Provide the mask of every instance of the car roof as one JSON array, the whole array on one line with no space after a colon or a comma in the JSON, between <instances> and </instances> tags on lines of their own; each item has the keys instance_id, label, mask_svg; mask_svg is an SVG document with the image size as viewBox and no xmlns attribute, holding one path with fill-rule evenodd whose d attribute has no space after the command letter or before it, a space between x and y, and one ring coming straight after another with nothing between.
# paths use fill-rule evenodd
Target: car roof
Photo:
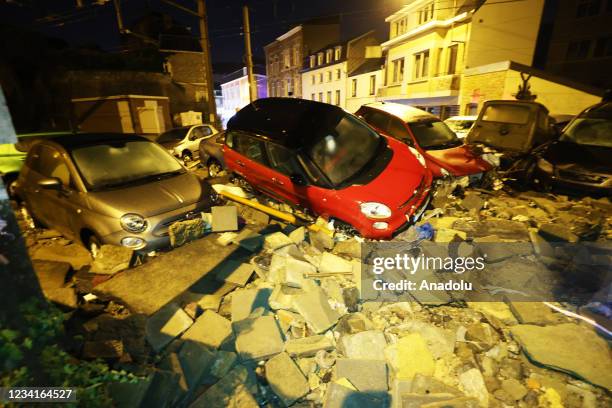
<instances>
[{"instance_id":1,"label":"car roof","mask_svg":"<svg viewBox=\"0 0 612 408\"><path fill-rule=\"evenodd\" d=\"M544 105L538 102L533 101L515 100L488 100L484 102L484 105L499 104L509 104L522 105L544 109L547 113L548 112L548 108Z\"/></svg>"},{"instance_id":2,"label":"car roof","mask_svg":"<svg viewBox=\"0 0 612 408\"><path fill-rule=\"evenodd\" d=\"M477 118L477 116L471 116L467 115L469 116L453 116L446 119L445 121L463 121L470 120L475 121Z\"/></svg>"},{"instance_id":3,"label":"car roof","mask_svg":"<svg viewBox=\"0 0 612 408\"><path fill-rule=\"evenodd\" d=\"M337 126L337 119L349 113L336 106L319 102L295 98L286 98L272 97L259 99L246 106L236 113L228 122L226 131L244 131L256 134L266 139L291 148L297 148L313 142L316 137L325 131L326 123L330 128Z\"/></svg>"},{"instance_id":4,"label":"car roof","mask_svg":"<svg viewBox=\"0 0 612 408\"><path fill-rule=\"evenodd\" d=\"M405 122L412 122L427 119L432 119L439 120L439 118L428 112L411 106L398 103L382 102L375 102L373 103L365 104L363 106L380 110L397 117Z\"/></svg>"},{"instance_id":5,"label":"car roof","mask_svg":"<svg viewBox=\"0 0 612 408\"><path fill-rule=\"evenodd\" d=\"M52 136L41 140L41 143L48 142L52 142L58 144L68 150L90 145L105 143L133 141L148 141L150 140L137 135L114 133L64 133L58 135Z\"/></svg>"}]
</instances>

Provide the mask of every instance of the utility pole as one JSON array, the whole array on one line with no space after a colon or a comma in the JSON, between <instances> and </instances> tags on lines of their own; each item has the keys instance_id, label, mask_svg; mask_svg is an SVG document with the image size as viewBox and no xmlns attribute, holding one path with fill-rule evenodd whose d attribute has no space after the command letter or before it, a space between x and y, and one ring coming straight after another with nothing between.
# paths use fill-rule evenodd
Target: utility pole
<instances>
[{"instance_id":1,"label":"utility pole","mask_svg":"<svg viewBox=\"0 0 612 408\"><path fill-rule=\"evenodd\" d=\"M120 0L113 0L116 16L117 23L120 35L124 33L124 28L121 10L120 5Z\"/></svg>"},{"instance_id":2,"label":"utility pole","mask_svg":"<svg viewBox=\"0 0 612 408\"><path fill-rule=\"evenodd\" d=\"M212 70L210 46L209 40L207 18L207 14L205 0L197 0L197 12L199 20L200 38L200 42L202 50L202 54L205 71L209 110L209 122L214 124L220 127L220 122L217 115L216 108L216 104L214 94L214 84Z\"/></svg>"},{"instance_id":3,"label":"utility pole","mask_svg":"<svg viewBox=\"0 0 612 408\"><path fill-rule=\"evenodd\" d=\"M254 76L253 69L252 55L250 33L249 11L247 5L243 5L243 25L245 45L245 56L249 87L249 93L250 101L253 102L257 97L257 87Z\"/></svg>"}]
</instances>

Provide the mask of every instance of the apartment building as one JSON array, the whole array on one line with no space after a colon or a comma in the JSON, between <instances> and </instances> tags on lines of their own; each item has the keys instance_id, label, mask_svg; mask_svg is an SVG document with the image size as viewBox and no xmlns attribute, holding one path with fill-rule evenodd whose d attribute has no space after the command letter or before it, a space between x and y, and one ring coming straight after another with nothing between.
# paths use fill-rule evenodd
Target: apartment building
<instances>
[{"instance_id":1,"label":"apartment building","mask_svg":"<svg viewBox=\"0 0 612 408\"><path fill-rule=\"evenodd\" d=\"M301 73L304 57L332 42L339 42L340 29L337 17L310 20L295 27L278 37L271 43L264 47L266 62L266 74L268 81L268 96L297 97L302 97L302 90Z\"/></svg>"},{"instance_id":2,"label":"apartment building","mask_svg":"<svg viewBox=\"0 0 612 408\"><path fill-rule=\"evenodd\" d=\"M359 109L362 105L377 101L376 96L378 89L383 85L385 57L371 58L348 75L347 80L346 110L353 113Z\"/></svg>"},{"instance_id":3,"label":"apartment building","mask_svg":"<svg viewBox=\"0 0 612 408\"><path fill-rule=\"evenodd\" d=\"M240 109L250 103L250 95L247 68L244 67L223 77L221 85L222 100L222 104L218 109L223 125ZM267 97L267 79L264 73L265 71L262 66L254 66L253 73L256 84L257 93L256 98L263 98Z\"/></svg>"}]
</instances>

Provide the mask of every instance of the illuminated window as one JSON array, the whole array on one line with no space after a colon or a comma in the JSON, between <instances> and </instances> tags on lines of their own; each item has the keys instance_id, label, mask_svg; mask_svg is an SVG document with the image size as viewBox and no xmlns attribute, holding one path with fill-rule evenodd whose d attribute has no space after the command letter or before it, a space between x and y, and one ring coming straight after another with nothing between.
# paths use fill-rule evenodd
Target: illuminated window
<instances>
[{"instance_id":1,"label":"illuminated window","mask_svg":"<svg viewBox=\"0 0 612 408\"><path fill-rule=\"evenodd\" d=\"M329 105L330 103L331 105L332 93L331 91L327 91L326 97L326 101Z\"/></svg>"},{"instance_id":2,"label":"illuminated window","mask_svg":"<svg viewBox=\"0 0 612 408\"><path fill-rule=\"evenodd\" d=\"M418 18L419 24L423 24L428 22L432 20L434 16L434 4L433 2L418 10Z\"/></svg>"},{"instance_id":3,"label":"illuminated window","mask_svg":"<svg viewBox=\"0 0 612 408\"><path fill-rule=\"evenodd\" d=\"M400 58L393 61L392 62L392 83L398 83L403 81L404 69L404 58Z\"/></svg>"},{"instance_id":4,"label":"illuminated window","mask_svg":"<svg viewBox=\"0 0 612 408\"><path fill-rule=\"evenodd\" d=\"M341 94L340 90L336 90L335 93L335 105L339 106L340 104L340 100Z\"/></svg>"},{"instance_id":5,"label":"illuminated window","mask_svg":"<svg viewBox=\"0 0 612 408\"><path fill-rule=\"evenodd\" d=\"M311 57L310 55L310 68L313 68L315 66L316 62L316 58L313 54Z\"/></svg>"},{"instance_id":6,"label":"illuminated window","mask_svg":"<svg viewBox=\"0 0 612 408\"><path fill-rule=\"evenodd\" d=\"M331 49L326 51L326 63L330 63L332 59L332 55L333 51Z\"/></svg>"},{"instance_id":7,"label":"illuminated window","mask_svg":"<svg viewBox=\"0 0 612 408\"><path fill-rule=\"evenodd\" d=\"M351 82L351 95L352 97L356 97L357 93L357 80L355 77Z\"/></svg>"},{"instance_id":8,"label":"illuminated window","mask_svg":"<svg viewBox=\"0 0 612 408\"><path fill-rule=\"evenodd\" d=\"M330 82L332 81L332 72L331 70L327 72L327 81Z\"/></svg>"},{"instance_id":9,"label":"illuminated window","mask_svg":"<svg viewBox=\"0 0 612 408\"><path fill-rule=\"evenodd\" d=\"M317 54L317 64L319 65L323 64L323 53L321 52Z\"/></svg>"},{"instance_id":10,"label":"illuminated window","mask_svg":"<svg viewBox=\"0 0 612 408\"><path fill-rule=\"evenodd\" d=\"M340 60L341 56L341 47L336 47L334 52L335 52L334 58L336 61Z\"/></svg>"},{"instance_id":11,"label":"illuminated window","mask_svg":"<svg viewBox=\"0 0 612 408\"><path fill-rule=\"evenodd\" d=\"M413 79L419 79L428 77L429 61L429 50L422 52L415 54L414 53Z\"/></svg>"},{"instance_id":12,"label":"illuminated window","mask_svg":"<svg viewBox=\"0 0 612 408\"><path fill-rule=\"evenodd\" d=\"M375 75L371 75L370 78L370 84L369 93L370 95L374 95L376 90L376 77Z\"/></svg>"}]
</instances>

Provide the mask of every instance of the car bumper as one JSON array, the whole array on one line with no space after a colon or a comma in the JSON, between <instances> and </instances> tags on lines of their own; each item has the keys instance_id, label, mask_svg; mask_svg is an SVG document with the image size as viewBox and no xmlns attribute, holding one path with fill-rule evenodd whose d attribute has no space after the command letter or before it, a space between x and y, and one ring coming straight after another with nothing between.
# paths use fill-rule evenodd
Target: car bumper
<instances>
[{"instance_id":1,"label":"car bumper","mask_svg":"<svg viewBox=\"0 0 612 408\"><path fill-rule=\"evenodd\" d=\"M122 230L116 231L105 236L100 237L102 243L107 244L123 246L128 246L137 251L143 253L168 248L170 244L169 227L176 222L201 217L201 213L209 207L209 204L204 202L197 203L151 217L146 218L149 226L143 233L132 233ZM141 245L127 245L128 238L133 242L138 240L143 242Z\"/></svg>"}]
</instances>

